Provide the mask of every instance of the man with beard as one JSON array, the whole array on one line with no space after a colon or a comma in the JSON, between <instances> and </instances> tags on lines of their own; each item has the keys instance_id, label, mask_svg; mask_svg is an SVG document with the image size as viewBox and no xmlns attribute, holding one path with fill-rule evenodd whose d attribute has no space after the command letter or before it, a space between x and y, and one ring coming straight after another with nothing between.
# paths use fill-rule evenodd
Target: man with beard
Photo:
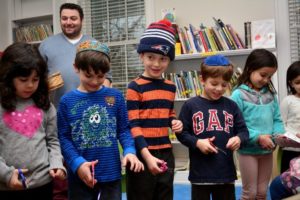
<instances>
[{"instance_id":1,"label":"man with beard","mask_svg":"<svg viewBox=\"0 0 300 200\"><path fill-rule=\"evenodd\" d=\"M61 5L60 10L60 23L62 32L47 38L39 45L39 50L44 59L48 65L50 75L60 73L63 80L64 84L63 86L58 88L51 92L51 96L53 104L57 107L60 99L64 94L71 90L76 88L79 84L79 79L73 67L73 64L75 60L76 52L77 45L87 40L93 40L93 38L87 35L81 34L82 24L84 16L82 8L79 5L71 3L66 3ZM67 200L67 181L54 181L54 200ZM111 74L107 73L106 79L103 85L110 86L111 82Z\"/></svg>"},{"instance_id":2,"label":"man with beard","mask_svg":"<svg viewBox=\"0 0 300 200\"><path fill-rule=\"evenodd\" d=\"M87 40L93 40L93 38L87 35L81 34L82 24L84 16L82 8L79 5L71 3L66 3L61 5L60 10L60 23L62 32L47 38L40 44L39 49L41 54L44 58L48 65L50 75L60 73L64 83L64 85L52 92L52 100L55 106L57 107L61 96L67 92L71 90L76 88L79 84L79 80L73 68L73 64L75 59L77 45ZM109 72L104 83L105 86L110 86L111 82L111 75Z\"/></svg>"}]
</instances>

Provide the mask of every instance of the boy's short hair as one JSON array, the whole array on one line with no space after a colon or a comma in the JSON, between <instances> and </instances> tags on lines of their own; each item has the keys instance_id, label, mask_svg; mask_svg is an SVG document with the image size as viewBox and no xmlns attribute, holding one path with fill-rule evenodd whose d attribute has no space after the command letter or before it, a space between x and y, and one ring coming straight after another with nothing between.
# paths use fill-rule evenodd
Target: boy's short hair
<instances>
[{"instance_id":1,"label":"boy's short hair","mask_svg":"<svg viewBox=\"0 0 300 200\"><path fill-rule=\"evenodd\" d=\"M205 80L209 77L215 78L221 76L222 76L223 80L227 81L228 83L231 79L233 74L233 66L229 61L227 58L222 55L218 54L219 55L210 56L205 59L202 63L200 68L200 72L203 79L204 80Z\"/></svg>"},{"instance_id":2,"label":"boy's short hair","mask_svg":"<svg viewBox=\"0 0 300 200\"><path fill-rule=\"evenodd\" d=\"M110 69L110 50L106 45L95 40L87 40L87 41L80 43L77 48L77 51L75 59L75 64L76 68L89 72L92 68L93 69L95 73L99 73L99 71L104 74L108 72Z\"/></svg>"},{"instance_id":3,"label":"boy's short hair","mask_svg":"<svg viewBox=\"0 0 300 200\"><path fill-rule=\"evenodd\" d=\"M65 3L61 5L60 8L60 18L61 16L62 10L67 9L73 10L77 10L79 14L81 21L82 21L84 17L83 8L82 10L81 6L78 5L73 3Z\"/></svg>"},{"instance_id":4,"label":"boy's short hair","mask_svg":"<svg viewBox=\"0 0 300 200\"><path fill-rule=\"evenodd\" d=\"M173 28L171 24L172 23L167 20L161 20L157 22L155 22L150 24L141 37L140 42L138 46L137 51L139 54L145 52L150 52L157 53L162 55L167 56L171 59L169 60L174 60L175 56L175 33Z\"/></svg>"}]
</instances>

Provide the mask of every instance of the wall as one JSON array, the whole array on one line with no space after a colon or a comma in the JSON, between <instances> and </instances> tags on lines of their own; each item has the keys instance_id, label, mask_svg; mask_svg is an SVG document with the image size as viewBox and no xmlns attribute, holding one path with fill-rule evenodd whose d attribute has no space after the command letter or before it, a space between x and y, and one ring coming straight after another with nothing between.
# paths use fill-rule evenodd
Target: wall
<instances>
[{"instance_id":1,"label":"wall","mask_svg":"<svg viewBox=\"0 0 300 200\"><path fill-rule=\"evenodd\" d=\"M0 51L2 51L10 44L9 41L10 28L9 27L10 20L9 19L9 0L3 0L1 1L0 12Z\"/></svg>"}]
</instances>

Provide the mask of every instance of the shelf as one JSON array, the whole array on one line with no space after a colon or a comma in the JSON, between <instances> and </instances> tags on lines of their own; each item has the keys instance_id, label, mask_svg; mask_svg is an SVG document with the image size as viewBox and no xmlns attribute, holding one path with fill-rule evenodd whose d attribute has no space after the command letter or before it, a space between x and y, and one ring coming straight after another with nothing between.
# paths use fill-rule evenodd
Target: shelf
<instances>
[{"instance_id":1,"label":"shelf","mask_svg":"<svg viewBox=\"0 0 300 200\"><path fill-rule=\"evenodd\" d=\"M53 15L51 14L44 14L46 15L42 15L31 17L29 17L17 19L12 20L14 23L19 24L26 24L34 22L47 21L52 21L53 17Z\"/></svg>"},{"instance_id":2,"label":"shelf","mask_svg":"<svg viewBox=\"0 0 300 200\"><path fill-rule=\"evenodd\" d=\"M175 59L176 61L181 60L198 59L207 57L212 55L221 54L225 56L239 56L248 55L255 49L241 49L237 50L222 51L210 52L203 53L187 54L182 54L175 57ZM276 50L275 48L265 48L268 50L272 52Z\"/></svg>"}]
</instances>

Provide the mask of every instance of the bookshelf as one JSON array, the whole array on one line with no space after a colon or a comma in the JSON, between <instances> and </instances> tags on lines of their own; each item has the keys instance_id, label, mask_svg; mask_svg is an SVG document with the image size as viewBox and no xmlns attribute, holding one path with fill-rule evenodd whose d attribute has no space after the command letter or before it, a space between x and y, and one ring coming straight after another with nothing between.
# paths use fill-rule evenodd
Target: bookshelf
<instances>
[{"instance_id":1,"label":"bookshelf","mask_svg":"<svg viewBox=\"0 0 300 200\"><path fill-rule=\"evenodd\" d=\"M11 26L12 42L24 41L25 42L36 44L40 43L42 40L48 37L53 34L53 1L45 0L12 0L10 8L11 8Z\"/></svg>"}]
</instances>

